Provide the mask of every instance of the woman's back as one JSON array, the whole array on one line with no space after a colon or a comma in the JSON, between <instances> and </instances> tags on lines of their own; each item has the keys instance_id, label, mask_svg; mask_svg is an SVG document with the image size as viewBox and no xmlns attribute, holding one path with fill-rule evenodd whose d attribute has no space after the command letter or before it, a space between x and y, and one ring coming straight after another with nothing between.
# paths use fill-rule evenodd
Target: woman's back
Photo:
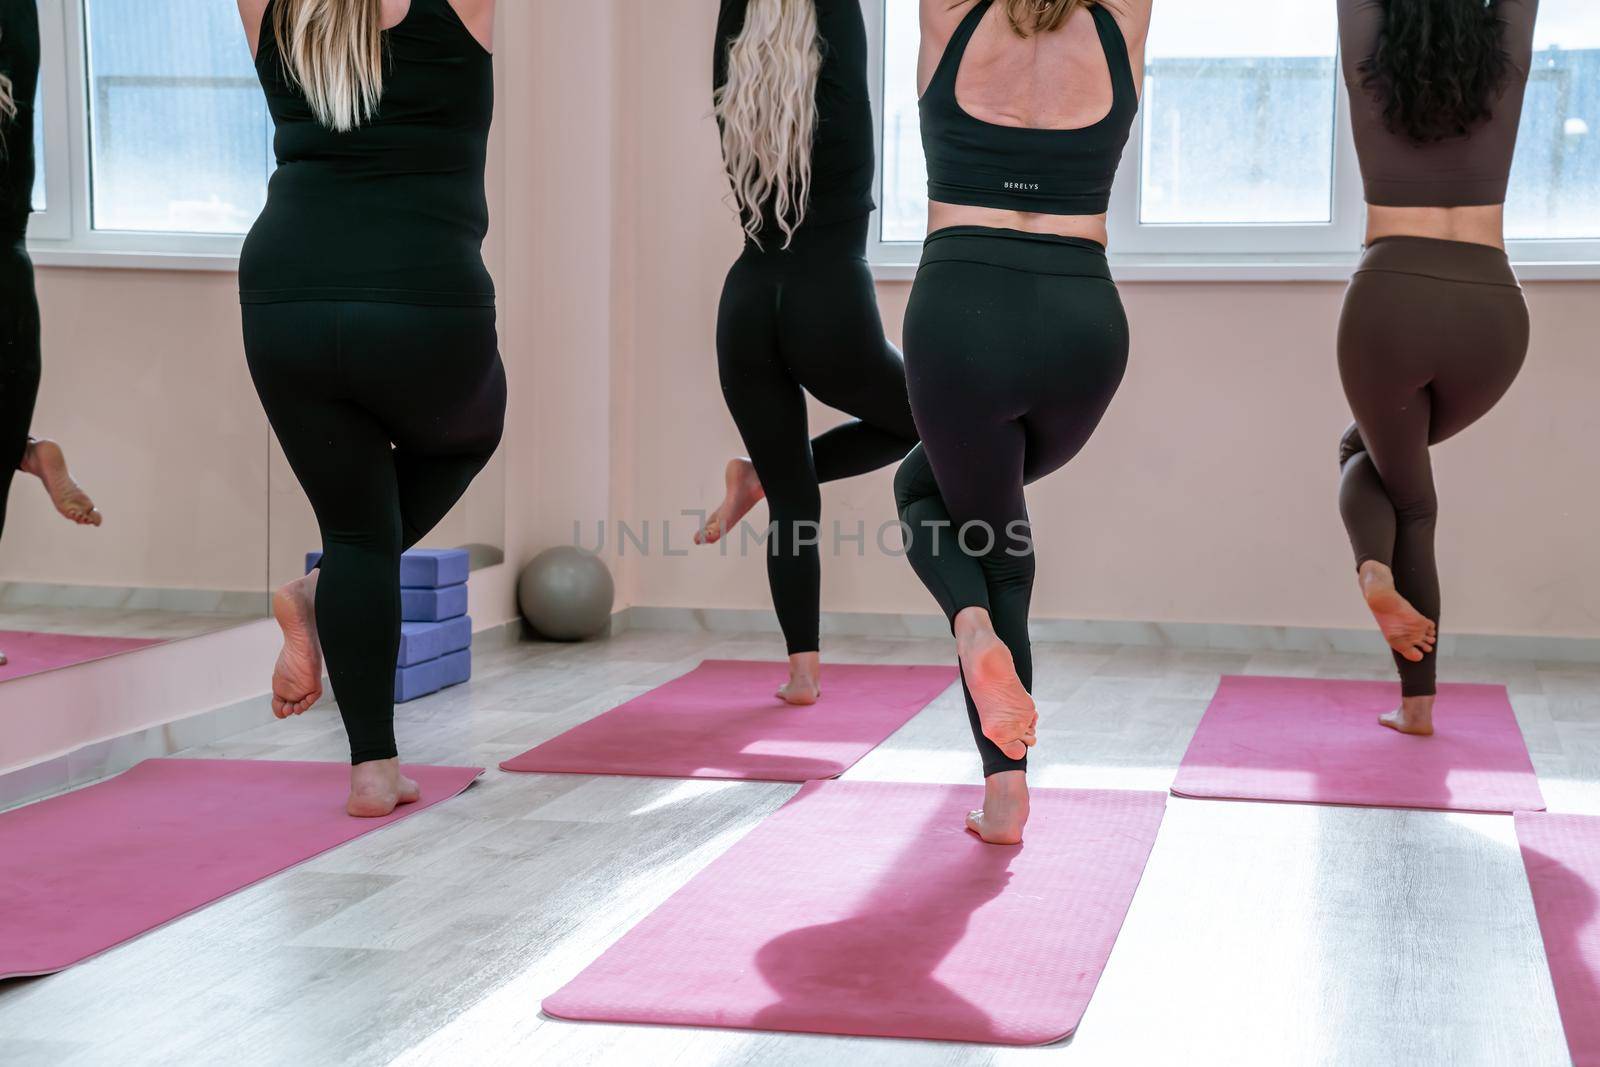
<instances>
[{"instance_id":1,"label":"woman's back","mask_svg":"<svg viewBox=\"0 0 1600 1067\"><path fill-rule=\"evenodd\" d=\"M1485 17L1498 21L1499 37L1493 50L1503 62L1503 74L1481 100L1465 100L1467 107L1481 105L1486 114L1462 132L1451 131L1423 140L1404 127L1394 104L1394 91L1375 64L1391 7L1388 0L1339 0L1341 55L1350 98L1352 126L1369 206L1369 241L1382 236L1413 235L1497 245L1501 241L1503 210L1531 63L1538 0L1496 0ZM1464 60L1396 55L1392 62L1416 67L1417 81L1448 85L1448 80L1431 77L1427 64ZM1487 71L1455 71L1457 85L1474 85ZM1439 20L1419 24L1425 33L1440 34ZM1500 67L1492 55L1470 61ZM1480 17L1474 0L1470 16ZM1418 116L1441 122L1445 116ZM1430 45L1446 52L1441 41Z\"/></svg>"},{"instance_id":2,"label":"woman's back","mask_svg":"<svg viewBox=\"0 0 1600 1067\"><path fill-rule=\"evenodd\" d=\"M809 195L801 225L825 226L871 214L876 162L865 25L859 0L813 0L821 61L815 85L816 125L809 148L810 178ZM745 29L752 0L721 0L714 51L713 86L719 95L729 85L731 45ZM768 197L759 231L770 231L776 224L774 206ZM769 116L758 123L769 131L776 123Z\"/></svg>"},{"instance_id":3,"label":"woman's back","mask_svg":"<svg viewBox=\"0 0 1600 1067\"><path fill-rule=\"evenodd\" d=\"M924 137L930 173L930 231L961 224L989 225L1105 240L1104 216L1110 188L1137 110L1150 8L1148 0L1074 6L1057 28L1020 33L1013 27L1007 4L984 0L952 6L945 0L923 0L923 44L919 68Z\"/></svg>"},{"instance_id":4,"label":"woman's back","mask_svg":"<svg viewBox=\"0 0 1600 1067\"><path fill-rule=\"evenodd\" d=\"M267 204L245 243L240 266L241 299L248 303L311 299L365 299L427 304L492 305L493 285L480 255L489 220L483 180L493 104L492 59L447 0L413 0L402 21L384 32L384 87L376 113L353 129L337 132L318 120L304 92L290 79L273 27L274 0L267 8L255 64L276 126L275 151L279 166L269 185Z\"/></svg>"},{"instance_id":5,"label":"woman's back","mask_svg":"<svg viewBox=\"0 0 1600 1067\"><path fill-rule=\"evenodd\" d=\"M34 148L34 99L40 63L39 28L35 0L0 0L0 75L9 78L14 115L9 118L0 113L0 235L13 237L25 231L31 210L31 196L35 173Z\"/></svg>"}]
</instances>

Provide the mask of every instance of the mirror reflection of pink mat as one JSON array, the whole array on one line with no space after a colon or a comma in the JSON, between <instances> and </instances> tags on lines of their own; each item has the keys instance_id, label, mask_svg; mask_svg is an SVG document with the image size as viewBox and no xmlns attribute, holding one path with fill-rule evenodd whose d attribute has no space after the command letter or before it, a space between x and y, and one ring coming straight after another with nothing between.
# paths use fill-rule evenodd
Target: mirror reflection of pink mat
<instances>
[{"instance_id":1,"label":"mirror reflection of pink mat","mask_svg":"<svg viewBox=\"0 0 1600 1067\"><path fill-rule=\"evenodd\" d=\"M962 828L965 813L982 802L982 787L863 782L813 782L681 889L543 1005L546 1014L567 1019L1031 1045L1058 1041L1076 1030L1117 938L1162 821L1166 798L1151 792L1035 790L1023 847L988 846Z\"/></svg>"},{"instance_id":2,"label":"mirror reflection of pink mat","mask_svg":"<svg viewBox=\"0 0 1600 1067\"><path fill-rule=\"evenodd\" d=\"M1379 725L1377 717L1399 705L1399 689L1396 683L1296 678L1225 676L1181 763L1172 792L1188 797L1507 813L1545 808L1542 794L1504 686L1441 684L1435 711L1435 736L1406 736Z\"/></svg>"},{"instance_id":3,"label":"mirror reflection of pink mat","mask_svg":"<svg viewBox=\"0 0 1600 1067\"><path fill-rule=\"evenodd\" d=\"M959 678L955 667L839 664L823 664L821 701L810 707L793 707L777 699L774 692L789 679L787 663L710 660L681 676L500 765L506 771L802 782L839 776L913 717Z\"/></svg>"},{"instance_id":4,"label":"mirror reflection of pink mat","mask_svg":"<svg viewBox=\"0 0 1600 1067\"><path fill-rule=\"evenodd\" d=\"M15 679L162 643L165 639L149 638L105 637L75 634L14 631L0 631L0 651L6 654L9 663L0 667L0 681Z\"/></svg>"},{"instance_id":5,"label":"mirror reflection of pink mat","mask_svg":"<svg viewBox=\"0 0 1600 1067\"><path fill-rule=\"evenodd\" d=\"M481 768L407 767L405 771L421 784L423 799L383 819L357 819L344 814L350 772L345 764L235 760L151 759L108 781L0 814L0 978L54 973L301 862L462 792L482 772Z\"/></svg>"},{"instance_id":6,"label":"mirror reflection of pink mat","mask_svg":"<svg viewBox=\"0 0 1600 1067\"><path fill-rule=\"evenodd\" d=\"M1600 1067L1600 817L1517 813L1515 823L1571 1055L1576 1067Z\"/></svg>"}]
</instances>

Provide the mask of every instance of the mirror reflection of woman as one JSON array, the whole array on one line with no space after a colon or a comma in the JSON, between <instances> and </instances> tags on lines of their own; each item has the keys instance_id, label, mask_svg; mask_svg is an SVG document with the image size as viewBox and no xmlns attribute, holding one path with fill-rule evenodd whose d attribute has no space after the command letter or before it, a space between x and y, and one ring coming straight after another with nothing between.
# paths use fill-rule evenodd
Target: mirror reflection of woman
<instances>
[{"instance_id":1,"label":"mirror reflection of woman","mask_svg":"<svg viewBox=\"0 0 1600 1067\"><path fill-rule=\"evenodd\" d=\"M489 219L484 184L486 147L493 107L492 0L238 0L276 131L277 160L264 210L244 244L239 271L246 357L267 416L318 518L324 552L318 569L277 591L272 604L285 641L273 679L274 711L280 717L302 713L320 699L323 655L351 745L350 815L377 817L418 798L417 784L401 774L394 731L394 680L401 627L400 554L428 533L459 499L499 445L507 386L498 351L494 288L480 254Z\"/></svg>"},{"instance_id":2,"label":"mirror reflection of woman","mask_svg":"<svg viewBox=\"0 0 1600 1067\"><path fill-rule=\"evenodd\" d=\"M877 470L903 458L916 440L901 354L886 340L865 252L875 167L865 28L859 0L722 0L714 55L715 106L725 162L745 235L745 249L724 282L717 327L718 370L723 393L749 456L730 460L725 471L726 495L695 539L703 545L730 536L749 509L765 497L772 525L766 557L770 589L790 659L790 678L777 695L791 704L810 705L821 696L819 641L821 484ZM807 426L806 393L853 418L812 439Z\"/></svg>"},{"instance_id":3,"label":"mirror reflection of woman","mask_svg":"<svg viewBox=\"0 0 1600 1067\"><path fill-rule=\"evenodd\" d=\"M60 515L80 525L99 526L103 518L87 494L73 481L61 448L54 441L31 437L30 429L41 378L41 324L32 263L25 246L35 175L34 143L35 101L40 62L39 24L35 0L0 0L0 536L4 531L7 502L14 473L20 470L39 479ZM0 651L0 664L7 662Z\"/></svg>"},{"instance_id":4,"label":"mirror reflection of woman","mask_svg":"<svg viewBox=\"0 0 1600 1067\"><path fill-rule=\"evenodd\" d=\"M1027 752L1037 741L1028 624L1034 573L1034 545L1023 488L1067 464L1087 443L1120 386L1128 357L1128 326L1105 256L1107 206L1114 177L1136 113L1152 0L921 0L920 116L929 177L929 235L907 309L905 340L910 397L922 440L897 473L896 490L911 563L952 623L972 728L986 778L984 807L968 816L967 827L991 844L1017 844L1028 817Z\"/></svg>"},{"instance_id":5,"label":"mirror reflection of woman","mask_svg":"<svg viewBox=\"0 0 1600 1067\"><path fill-rule=\"evenodd\" d=\"M1402 705L1381 718L1382 724L1408 734L1432 734L1441 599L1434 544L1438 508L1429 449L1483 418L1510 389L1527 355L1530 325L1523 294L1504 249L1504 203L1531 62L1536 0L1339 0L1341 48L1368 208L1367 247L1347 293L1338 336L1338 366L1355 421L1342 438L1340 508L1355 552L1360 589L1393 653L1402 681Z\"/></svg>"}]
</instances>

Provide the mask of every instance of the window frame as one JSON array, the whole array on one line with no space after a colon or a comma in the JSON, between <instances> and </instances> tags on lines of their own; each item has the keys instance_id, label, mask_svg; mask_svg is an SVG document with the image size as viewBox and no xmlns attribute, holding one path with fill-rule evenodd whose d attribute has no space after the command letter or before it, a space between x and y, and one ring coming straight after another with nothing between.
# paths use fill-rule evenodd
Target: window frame
<instances>
[{"instance_id":1,"label":"window frame","mask_svg":"<svg viewBox=\"0 0 1600 1067\"><path fill-rule=\"evenodd\" d=\"M44 129L47 210L31 215L28 244L31 257L40 266L236 271L244 235L202 234L95 229L93 219L88 71L87 0L39 0L44 114L50 118Z\"/></svg>"},{"instance_id":2,"label":"window frame","mask_svg":"<svg viewBox=\"0 0 1600 1067\"><path fill-rule=\"evenodd\" d=\"M1364 235L1366 208L1351 126L1348 92L1336 51L1334 64L1335 94L1334 148L1330 222L1326 224L1205 224L1141 223L1138 218L1145 110L1141 106L1113 188L1108 222L1109 260L1118 279L1136 281L1346 281L1359 258ZM878 280L894 281L914 278L922 243L881 241L885 175L883 165L887 0L861 0L868 33L869 71L877 165L873 192L877 204L869 230L868 260ZM1506 250L1524 280L1600 280L1600 236L1558 239L1508 239Z\"/></svg>"}]
</instances>

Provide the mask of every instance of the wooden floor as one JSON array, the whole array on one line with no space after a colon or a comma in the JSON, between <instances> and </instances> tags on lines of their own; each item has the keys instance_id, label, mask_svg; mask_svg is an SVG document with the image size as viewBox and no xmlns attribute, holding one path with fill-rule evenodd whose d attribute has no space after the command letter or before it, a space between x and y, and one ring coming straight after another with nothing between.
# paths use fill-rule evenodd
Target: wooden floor
<instances>
[{"instance_id":1,"label":"wooden floor","mask_svg":"<svg viewBox=\"0 0 1600 1067\"><path fill-rule=\"evenodd\" d=\"M822 1064L1254 1064L1555 1065L1569 1062L1510 818L1171 799L1164 828L1121 937L1076 1039L1047 1049L1018 1049L721 1031L572 1024L540 1017L539 1002L794 792L790 785L502 774L493 769L464 795L310 862L58 976L0 985L0 1064ZM1388 658L1041 644L1035 653L1042 718L1034 784L1165 790L1221 673L1388 677ZM522 645L480 656L473 683L400 709L400 739L408 760L488 767L687 670L704 657L782 658L774 638L639 631L586 646ZM1467 661L1445 665L1445 679L1507 683L1552 810L1600 813L1600 668ZM859 779L976 782L979 773L957 692L952 689L848 774ZM339 760L346 750L335 712L323 708L185 755ZM945 662L944 641L834 640L829 658L870 662Z\"/></svg>"}]
</instances>

